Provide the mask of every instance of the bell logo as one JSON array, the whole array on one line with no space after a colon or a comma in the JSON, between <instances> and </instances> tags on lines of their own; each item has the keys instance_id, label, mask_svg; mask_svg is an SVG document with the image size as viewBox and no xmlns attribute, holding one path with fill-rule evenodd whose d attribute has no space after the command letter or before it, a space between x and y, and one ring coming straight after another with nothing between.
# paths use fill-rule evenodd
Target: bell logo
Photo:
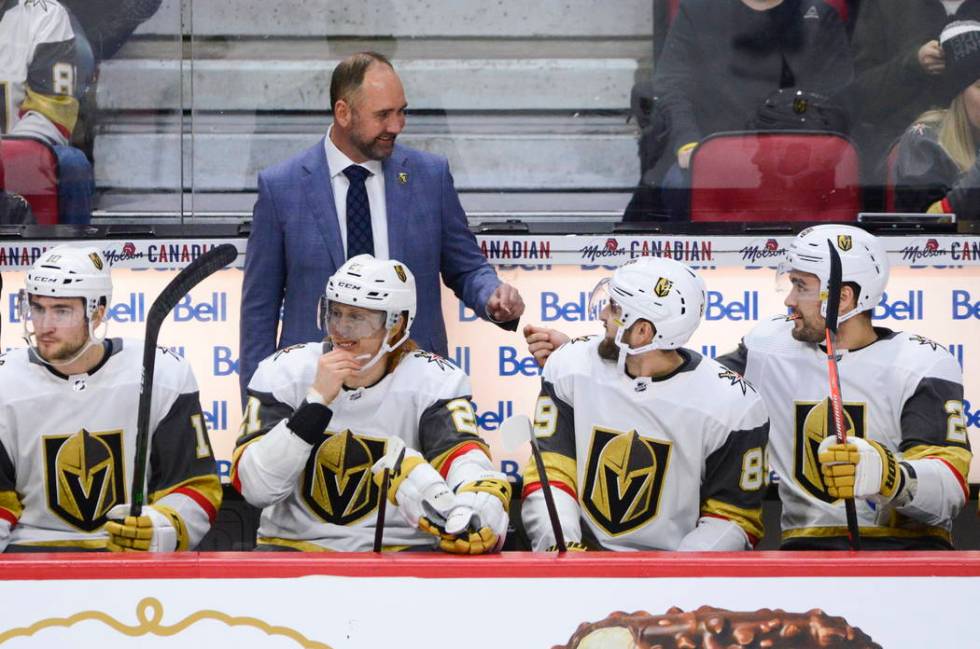
<instances>
[{"instance_id":1,"label":"bell logo","mask_svg":"<svg viewBox=\"0 0 980 649\"><path fill-rule=\"evenodd\" d=\"M665 297L669 294L673 284L674 283L666 278L660 277L656 285L654 290L655 294L659 297Z\"/></svg>"},{"instance_id":2,"label":"bell logo","mask_svg":"<svg viewBox=\"0 0 980 649\"><path fill-rule=\"evenodd\" d=\"M840 250L845 252L851 250L853 243L851 235L838 235L837 240L837 245Z\"/></svg>"}]
</instances>

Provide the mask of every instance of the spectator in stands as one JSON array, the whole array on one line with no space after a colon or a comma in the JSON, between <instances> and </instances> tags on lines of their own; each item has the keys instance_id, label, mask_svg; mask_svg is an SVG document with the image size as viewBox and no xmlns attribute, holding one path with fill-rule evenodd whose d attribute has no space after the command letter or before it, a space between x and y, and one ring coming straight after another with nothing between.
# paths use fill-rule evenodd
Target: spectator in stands
<instances>
[{"instance_id":1,"label":"spectator in stands","mask_svg":"<svg viewBox=\"0 0 980 649\"><path fill-rule=\"evenodd\" d=\"M950 21L967 19L980 20L980 0L863 0L855 27L852 42L855 58L855 79L847 93L855 119L852 133L859 146L867 181L880 184L884 177L884 161L890 148L912 122L927 109L944 106L942 76L945 65L943 52L937 39L944 26Z\"/></svg>"},{"instance_id":2,"label":"spectator in stands","mask_svg":"<svg viewBox=\"0 0 980 649\"><path fill-rule=\"evenodd\" d=\"M54 0L0 0L0 41L4 46L0 53L0 81L7 89L0 106L0 132L34 138L53 146L58 159L60 223L87 223L91 213L91 202L94 189L92 168L84 153L68 145L78 117L77 82L78 52L68 14L62 5Z\"/></svg>"},{"instance_id":3,"label":"spectator in stands","mask_svg":"<svg viewBox=\"0 0 980 649\"><path fill-rule=\"evenodd\" d=\"M899 143L895 167L896 210L913 212L954 213L961 219L980 219L980 159L977 155L977 148L980 143L980 21L959 21L950 24L942 32L940 40L945 66L944 82L949 94L955 96L947 109L927 111L906 131Z\"/></svg>"},{"instance_id":4,"label":"spectator in stands","mask_svg":"<svg viewBox=\"0 0 980 649\"><path fill-rule=\"evenodd\" d=\"M821 0L687 0L682 3L668 35L661 59L657 62L654 83L660 98L658 109L664 111L669 125L670 150L676 155L676 164L665 176L665 199L672 218L686 218L689 181L687 172L692 152L702 138L715 132L743 130L768 95L781 88L796 88L830 95L850 82L852 74L852 63L845 30L838 12Z\"/></svg>"},{"instance_id":5,"label":"spectator in stands","mask_svg":"<svg viewBox=\"0 0 980 649\"><path fill-rule=\"evenodd\" d=\"M28 0L3 0L0 6L0 42L4 43L3 58L0 62L0 80L6 84L5 102L0 108L0 131L16 135L24 135L40 139L53 145L67 144L77 117L78 103L74 96L76 64L74 37L66 10L58 3L51 0L39 3Z\"/></svg>"},{"instance_id":6,"label":"spectator in stands","mask_svg":"<svg viewBox=\"0 0 980 649\"><path fill-rule=\"evenodd\" d=\"M479 316L514 331L525 306L516 288L501 282L480 251L468 226L445 158L398 145L395 140L404 127L406 102L402 83L390 62L380 54L365 51L343 60L333 72L330 90L334 120L325 138L311 148L286 161L261 172L245 262L241 325L241 384L244 389L260 361L279 348L324 338L311 315L326 280L349 258L366 252L382 259L394 257L403 260L417 279L419 310L410 335L425 350L446 355L447 341L442 315L439 276ZM278 334L281 312L282 332Z\"/></svg>"}]
</instances>

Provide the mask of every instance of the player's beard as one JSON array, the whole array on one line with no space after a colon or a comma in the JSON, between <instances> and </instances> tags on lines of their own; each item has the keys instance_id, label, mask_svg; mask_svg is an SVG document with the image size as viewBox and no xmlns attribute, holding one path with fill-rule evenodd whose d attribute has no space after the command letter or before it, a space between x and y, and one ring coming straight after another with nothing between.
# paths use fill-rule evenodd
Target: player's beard
<instances>
[{"instance_id":1,"label":"player's beard","mask_svg":"<svg viewBox=\"0 0 980 649\"><path fill-rule=\"evenodd\" d=\"M81 340L72 340L59 343L54 343L47 351L43 351L39 343L38 349L40 354L44 360L50 363L55 364L71 360L81 353L88 342L88 337L86 334Z\"/></svg>"},{"instance_id":2,"label":"player's beard","mask_svg":"<svg viewBox=\"0 0 980 649\"><path fill-rule=\"evenodd\" d=\"M597 352L600 357L605 360L618 361L620 351L619 347L616 343L614 338L606 336L598 345Z\"/></svg>"},{"instance_id":3,"label":"player's beard","mask_svg":"<svg viewBox=\"0 0 980 649\"><path fill-rule=\"evenodd\" d=\"M814 343L822 343L825 339L825 321L821 318L809 318L799 313L799 319L794 321L794 326L791 333L793 338L801 342ZM815 323L814 320L820 320Z\"/></svg>"}]
</instances>

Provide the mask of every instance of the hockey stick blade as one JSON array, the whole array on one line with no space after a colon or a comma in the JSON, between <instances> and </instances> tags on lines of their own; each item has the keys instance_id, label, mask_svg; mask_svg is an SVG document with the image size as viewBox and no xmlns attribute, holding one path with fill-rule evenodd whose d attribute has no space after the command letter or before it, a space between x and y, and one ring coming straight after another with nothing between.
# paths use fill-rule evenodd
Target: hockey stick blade
<instances>
[{"instance_id":1,"label":"hockey stick blade","mask_svg":"<svg viewBox=\"0 0 980 649\"><path fill-rule=\"evenodd\" d=\"M836 351L840 299L842 284L842 263L838 252L833 242L828 238L830 262L826 316L826 339L830 400L828 411L828 429L835 432L838 443L843 444L847 442L847 434L843 411L843 405ZM844 501L850 547L854 550L860 550L860 536L853 497Z\"/></svg>"},{"instance_id":2,"label":"hockey stick blade","mask_svg":"<svg viewBox=\"0 0 980 649\"><path fill-rule=\"evenodd\" d=\"M530 441L532 455L538 474L556 546L560 553L565 553L567 548L553 496L552 490L541 453L536 440L530 420L526 415L517 415L509 418L500 424L499 431L506 449L513 451L525 441Z\"/></svg>"},{"instance_id":3,"label":"hockey stick blade","mask_svg":"<svg viewBox=\"0 0 980 649\"><path fill-rule=\"evenodd\" d=\"M140 516L145 500L145 479L149 438L149 422L157 343L161 326L170 312L184 296L202 281L234 261L238 255L237 248L231 244L222 244L206 252L193 261L177 274L154 301L147 316L144 343L142 372L138 408L136 444L132 479L130 509L130 516Z\"/></svg>"}]
</instances>

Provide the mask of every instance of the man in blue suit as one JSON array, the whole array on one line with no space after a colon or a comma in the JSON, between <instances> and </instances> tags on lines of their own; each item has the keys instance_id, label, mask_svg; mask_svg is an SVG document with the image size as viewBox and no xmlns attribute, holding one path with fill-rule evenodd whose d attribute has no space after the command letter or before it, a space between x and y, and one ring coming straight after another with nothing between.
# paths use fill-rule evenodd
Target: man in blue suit
<instances>
[{"instance_id":1,"label":"man in blue suit","mask_svg":"<svg viewBox=\"0 0 980 649\"><path fill-rule=\"evenodd\" d=\"M330 90L335 119L325 138L308 150L259 173L257 197L245 261L240 338L240 382L245 387L260 361L278 349L294 344L324 339L313 315L327 280L348 258L363 253L403 261L416 277L419 310L410 335L423 348L445 356L448 348L440 298L440 275L457 296L480 316L513 331L525 307L516 288L501 282L478 248L457 195L446 158L395 144L405 124L406 97L400 80L389 61L379 53L367 52L353 55L339 64L332 76ZM282 308L282 334L276 339Z\"/></svg>"}]
</instances>

